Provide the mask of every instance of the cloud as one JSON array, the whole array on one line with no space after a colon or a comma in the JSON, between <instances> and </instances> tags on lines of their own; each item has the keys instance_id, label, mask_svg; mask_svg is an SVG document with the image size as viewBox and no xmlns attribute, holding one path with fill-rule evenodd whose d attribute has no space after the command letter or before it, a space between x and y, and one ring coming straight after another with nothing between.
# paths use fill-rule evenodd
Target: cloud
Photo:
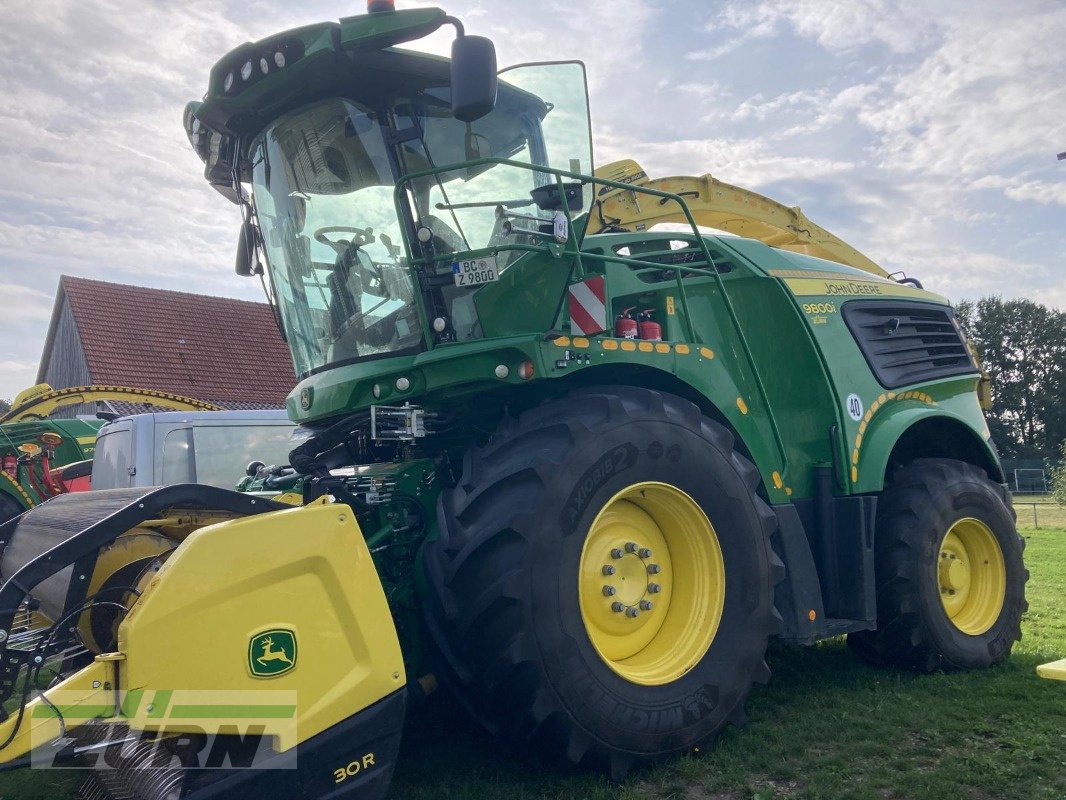
<instances>
[{"instance_id":1,"label":"cloud","mask_svg":"<svg viewBox=\"0 0 1066 800\"><path fill-rule=\"evenodd\" d=\"M604 140L609 143L599 148L601 164L624 158L635 158L653 178L674 175L697 175L709 172L724 181L746 187L757 188L801 174L812 179L849 172L854 166L848 162L805 156L790 156L777 153L760 140L735 138L684 139L666 142L639 141L608 130Z\"/></svg>"},{"instance_id":2,"label":"cloud","mask_svg":"<svg viewBox=\"0 0 1066 800\"><path fill-rule=\"evenodd\" d=\"M912 68L900 74L879 104L860 113L860 120L878 135L877 155L897 167L946 176L975 176L1016 163L1024 157L1048 157L1066 132L1061 111L1066 105L1066 73L1060 47L1066 36L1066 7L1025 15L1005 14L1006 7L1000 13L959 15L946 21L942 45Z\"/></svg>"},{"instance_id":3,"label":"cloud","mask_svg":"<svg viewBox=\"0 0 1066 800\"><path fill-rule=\"evenodd\" d=\"M975 189L1000 189L1006 197L1020 202L1029 201L1047 205L1055 204L1060 205L1066 205L1066 181L1055 182L1039 180L1028 180L1021 176L1007 177L999 175L989 175L973 181L970 186Z\"/></svg>"},{"instance_id":4,"label":"cloud","mask_svg":"<svg viewBox=\"0 0 1066 800\"><path fill-rule=\"evenodd\" d=\"M37 288L9 282L3 288L3 317L6 322L20 323L32 320L49 320L55 297L50 293Z\"/></svg>"},{"instance_id":5,"label":"cloud","mask_svg":"<svg viewBox=\"0 0 1066 800\"><path fill-rule=\"evenodd\" d=\"M598 163L631 156L654 176L707 173L803 208L814 220L891 268L906 268L953 298L998 292L1066 304L1060 210L1066 203L1066 165L1053 159L1066 145L1066 59L1066 10L1058 0L904 2L900 0L797 0L708 4L691 0L665 4L644 0L584 5L578 14L563 0L532 3L456 0L447 10L466 21L468 31L495 39L501 64L556 59L583 59L588 65ZM30 372L10 365L34 365L41 349L55 286L63 273L257 299L259 286L232 275L238 211L207 186L179 123L184 103L203 94L210 65L237 44L339 14L335 2L143 3L130 0L44 0L23 5L0 28L0 62L5 102L0 107L0 272L4 288L0 396L22 390ZM453 34L447 29L416 45L446 54ZM398 0L401 9L425 5L421 0Z\"/></svg>"},{"instance_id":6,"label":"cloud","mask_svg":"<svg viewBox=\"0 0 1066 800\"><path fill-rule=\"evenodd\" d=\"M0 399L10 401L21 391L31 386L35 383L37 372L37 359L32 360L3 358L0 354Z\"/></svg>"},{"instance_id":7,"label":"cloud","mask_svg":"<svg viewBox=\"0 0 1066 800\"><path fill-rule=\"evenodd\" d=\"M705 31L727 38L714 46L688 54L686 58L692 61L711 61L738 50L756 41L777 37L787 30L803 38L810 38L826 49L840 51L854 50L873 43L882 45L896 53L909 53L919 48L933 36L936 21L923 7L910 3L885 0L794 0L784 3L774 1L758 3L729 3L705 24Z\"/></svg>"}]
</instances>

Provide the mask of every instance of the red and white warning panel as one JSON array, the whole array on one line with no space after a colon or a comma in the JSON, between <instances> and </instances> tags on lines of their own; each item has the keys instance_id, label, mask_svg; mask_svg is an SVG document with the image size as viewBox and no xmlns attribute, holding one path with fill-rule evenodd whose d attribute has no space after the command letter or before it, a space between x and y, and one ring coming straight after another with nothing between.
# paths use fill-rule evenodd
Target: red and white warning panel
<instances>
[{"instance_id":1,"label":"red and white warning panel","mask_svg":"<svg viewBox=\"0 0 1066 800\"><path fill-rule=\"evenodd\" d=\"M572 334L592 335L607 330L607 318L605 280L604 276L596 276L569 286L568 304Z\"/></svg>"}]
</instances>

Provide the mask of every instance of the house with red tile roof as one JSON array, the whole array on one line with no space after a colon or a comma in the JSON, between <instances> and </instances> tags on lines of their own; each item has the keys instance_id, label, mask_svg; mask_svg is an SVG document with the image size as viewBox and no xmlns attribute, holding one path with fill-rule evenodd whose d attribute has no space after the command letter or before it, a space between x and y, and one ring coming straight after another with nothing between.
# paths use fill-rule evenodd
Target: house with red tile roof
<instances>
[{"instance_id":1,"label":"house with red tile roof","mask_svg":"<svg viewBox=\"0 0 1066 800\"><path fill-rule=\"evenodd\" d=\"M204 400L232 409L281 408L296 381L289 350L279 333L270 306L261 303L64 276L60 281L36 382L47 382L54 388L92 384L124 386L160 390ZM145 409L121 407L110 410L128 414Z\"/></svg>"}]
</instances>

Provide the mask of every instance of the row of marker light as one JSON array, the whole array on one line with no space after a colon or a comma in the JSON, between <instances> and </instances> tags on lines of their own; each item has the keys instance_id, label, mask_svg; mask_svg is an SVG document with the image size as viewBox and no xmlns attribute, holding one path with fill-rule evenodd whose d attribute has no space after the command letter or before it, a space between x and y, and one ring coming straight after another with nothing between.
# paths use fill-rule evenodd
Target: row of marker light
<instances>
[{"instance_id":1,"label":"row of marker light","mask_svg":"<svg viewBox=\"0 0 1066 800\"><path fill-rule=\"evenodd\" d=\"M255 66L252 60L247 60L241 68L239 74L242 81L247 82L251 80L255 70ZM279 69L283 68L287 62L284 53L280 50L273 53L272 60L275 67ZM225 76L223 88L228 93L233 89L235 82L235 71L232 70ZM259 68L263 76L267 75L271 68L271 64L267 57L264 56L259 59Z\"/></svg>"}]
</instances>

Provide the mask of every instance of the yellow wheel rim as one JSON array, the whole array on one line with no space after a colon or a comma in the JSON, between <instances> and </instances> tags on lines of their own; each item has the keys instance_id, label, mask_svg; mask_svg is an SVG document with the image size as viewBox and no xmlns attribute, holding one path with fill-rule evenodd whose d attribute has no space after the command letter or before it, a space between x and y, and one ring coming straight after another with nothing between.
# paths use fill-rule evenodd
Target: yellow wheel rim
<instances>
[{"instance_id":1,"label":"yellow wheel rim","mask_svg":"<svg viewBox=\"0 0 1066 800\"><path fill-rule=\"evenodd\" d=\"M1004 602L1006 586L1006 570L1002 551L992 531L985 523L973 518L965 518L954 523L944 536L937 554L937 577L941 600L947 615L956 628L969 635L979 635L990 629L999 617Z\"/></svg>"},{"instance_id":2,"label":"yellow wheel rim","mask_svg":"<svg viewBox=\"0 0 1066 800\"><path fill-rule=\"evenodd\" d=\"M688 494L663 482L637 482L613 496L595 517L585 541L580 560L579 595L583 623L596 652L615 673L636 684L661 686L682 677L704 657L715 637L723 614L725 595L725 566L717 535L705 513Z\"/></svg>"}]
</instances>

